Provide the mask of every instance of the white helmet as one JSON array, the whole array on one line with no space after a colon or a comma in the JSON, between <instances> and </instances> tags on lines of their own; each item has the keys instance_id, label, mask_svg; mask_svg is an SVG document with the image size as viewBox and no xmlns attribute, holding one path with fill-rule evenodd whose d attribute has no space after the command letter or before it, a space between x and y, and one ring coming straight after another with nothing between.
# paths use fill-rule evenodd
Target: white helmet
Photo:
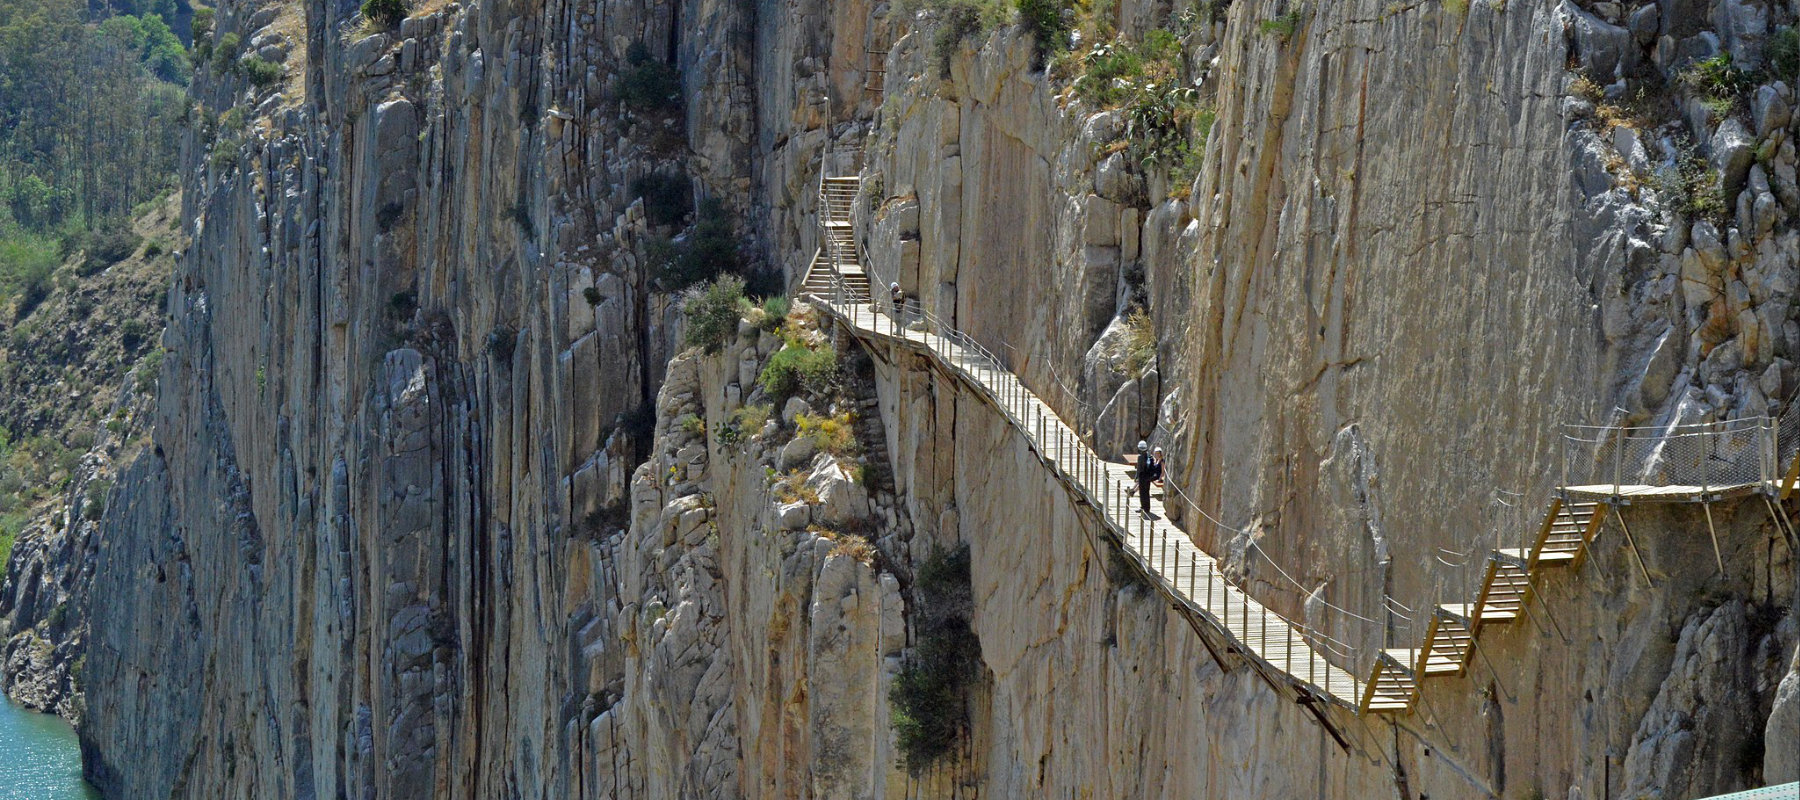
<instances>
[{"instance_id":1,"label":"white helmet","mask_svg":"<svg viewBox=\"0 0 1800 800\"><path fill-rule=\"evenodd\" d=\"M896 282L890 284L890 290L898 290L901 286Z\"/></svg>"},{"instance_id":2,"label":"white helmet","mask_svg":"<svg viewBox=\"0 0 1800 800\"><path fill-rule=\"evenodd\" d=\"M1160 446L1154 447L1154 453L1159 456L1163 455L1165 452L1164 448Z\"/></svg>"},{"instance_id":3,"label":"white helmet","mask_svg":"<svg viewBox=\"0 0 1800 800\"><path fill-rule=\"evenodd\" d=\"M1149 446L1146 440L1140 440L1137 445L1137 449L1139 453L1144 453L1149 451Z\"/></svg>"}]
</instances>

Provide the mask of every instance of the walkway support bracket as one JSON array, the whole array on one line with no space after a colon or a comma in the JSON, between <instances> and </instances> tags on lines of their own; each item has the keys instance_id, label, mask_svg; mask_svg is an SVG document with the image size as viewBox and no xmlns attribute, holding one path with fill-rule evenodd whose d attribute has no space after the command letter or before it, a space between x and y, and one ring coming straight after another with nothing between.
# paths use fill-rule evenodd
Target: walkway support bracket
<instances>
[{"instance_id":1,"label":"walkway support bracket","mask_svg":"<svg viewBox=\"0 0 1800 800\"><path fill-rule=\"evenodd\" d=\"M1648 585L1654 588L1655 584L1648 571L1635 544L1634 539L1625 521L1616 504L1608 504L1613 512L1626 538L1628 546L1635 558L1640 570Z\"/></svg>"}]
</instances>

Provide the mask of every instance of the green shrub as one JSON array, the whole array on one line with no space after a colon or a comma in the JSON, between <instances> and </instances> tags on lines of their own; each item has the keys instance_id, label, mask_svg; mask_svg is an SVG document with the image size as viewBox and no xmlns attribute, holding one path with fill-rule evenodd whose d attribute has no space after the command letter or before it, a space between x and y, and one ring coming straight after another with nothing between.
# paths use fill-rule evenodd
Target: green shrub
<instances>
[{"instance_id":1,"label":"green shrub","mask_svg":"<svg viewBox=\"0 0 1800 800\"><path fill-rule=\"evenodd\" d=\"M1126 373L1134 378L1142 374L1154 360L1157 354L1157 346L1156 333L1150 316L1143 309L1135 309L1127 315L1124 323L1125 339L1123 343Z\"/></svg>"},{"instance_id":2,"label":"green shrub","mask_svg":"<svg viewBox=\"0 0 1800 800\"><path fill-rule=\"evenodd\" d=\"M148 333L148 325L141 320L133 318L126 320L120 324L120 336L121 346L128 352L133 351L144 342Z\"/></svg>"},{"instance_id":3,"label":"green shrub","mask_svg":"<svg viewBox=\"0 0 1800 800\"><path fill-rule=\"evenodd\" d=\"M766 330L773 331L779 329L791 309L791 304L786 296L773 296L765 299L762 305L762 309L764 313L764 326Z\"/></svg>"},{"instance_id":4,"label":"green shrub","mask_svg":"<svg viewBox=\"0 0 1800 800\"><path fill-rule=\"evenodd\" d=\"M773 408L771 404L757 404L740 407L732 416L732 423L749 434L753 435L764 428L773 415Z\"/></svg>"},{"instance_id":5,"label":"green shrub","mask_svg":"<svg viewBox=\"0 0 1800 800\"><path fill-rule=\"evenodd\" d=\"M643 200L646 217L651 224L666 225L679 222L693 209L691 183L686 175L656 172L647 174L633 181L631 191Z\"/></svg>"},{"instance_id":6,"label":"green shrub","mask_svg":"<svg viewBox=\"0 0 1800 800\"><path fill-rule=\"evenodd\" d=\"M235 137L224 137L215 142L209 154L208 162L213 171L222 171L234 164L242 144L240 140Z\"/></svg>"},{"instance_id":7,"label":"green shrub","mask_svg":"<svg viewBox=\"0 0 1800 800\"><path fill-rule=\"evenodd\" d=\"M682 307L686 322L685 343L690 347L698 347L708 352L715 352L735 335L741 315L740 308L744 298L744 284L742 279L733 275L725 275L702 288L690 292Z\"/></svg>"},{"instance_id":8,"label":"green shrub","mask_svg":"<svg viewBox=\"0 0 1800 800\"><path fill-rule=\"evenodd\" d=\"M1126 122L1125 147L1135 163L1169 172L1170 194L1185 197L1200 166L1204 143L1215 119L1212 110L1201 106L1199 92L1182 80L1180 39L1172 30L1152 29L1136 44L1121 40L1097 45L1081 57L1081 71L1072 84L1077 96L1098 106L1122 108Z\"/></svg>"},{"instance_id":9,"label":"green shrub","mask_svg":"<svg viewBox=\"0 0 1800 800\"><path fill-rule=\"evenodd\" d=\"M791 341L784 348L771 356L758 378L758 382L771 399L782 400L804 391L810 395L819 396L829 393L834 386L839 374L836 352L827 348L814 349Z\"/></svg>"},{"instance_id":10,"label":"green shrub","mask_svg":"<svg viewBox=\"0 0 1800 800\"><path fill-rule=\"evenodd\" d=\"M259 89L268 87L280 81L285 73L283 66L277 63L265 60L255 56L247 56L241 60L240 67L250 82Z\"/></svg>"},{"instance_id":11,"label":"green shrub","mask_svg":"<svg viewBox=\"0 0 1800 800\"><path fill-rule=\"evenodd\" d=\"M1068 49L1070 45L1070 27L1064 16L1064 10L1071 6L1063 0L1017 0L1020 23L1034 38L1034 69L1042 69L1050 56Z\"/></svg>"},{"instance_id":12,"label":"green shrub","mask_svg":"<svg viewBox=\"0 0 1800 800\"><path fill-rule=\"evenodd\" d=\"M83 510L83 517L90 521L98 521L103 517L107 507L110 492L112 488L112 482L104 480L97 480L90 483L86 489L86 504Z\"/></svg>"},{"instance_id":13,"label":"green shrub","mask_svg":"<svg viewBox=\"0 0 1800 800\"><path fill-rule=\"evenodd\" d=\"M833 416L817 416L803 413L796 416L798 435L810 439L818 450L837 456L848 457L856 455L859 450L853 427L854 419L850 413L846 412Z\"/></svg>"},{"instance_id":14,"label":"green shrub","mask_svg":"<svg viewBox=\"0 0 1800 800\"><path fill-rule=\"evenodd\" d=\"M638 111L674 111L681 107L681 93L680 77L674 67L655 58L644 43L640 40L631 44L627 53L627 62L618 79L618 91L620 98L628 108Z\"/></svg>"},{"instance_id":15,"label":"green shrub","mask_svg":"<svg viewBox=\"0 0 1800 800\"><path fill-rule=\"evenodd\" d=\"M50 293L52 275L61 260L60 243L52 237L33 235L20 235L0 238L0 304L7 298L18 298L15 319L22 319L31 313Z\"/></svg>"},{"instance_id":16,"label":"green shrub","mask_svg":"<svg viewBox=\"0 0 1800 800\"><path fill-rule=\"evenodd\" d=\"M1704 219L1723 225L1729 216L1729 205L1724 195L1720 173L1699 154L1692 142L1685 139L1677 143L1677 153L1673 164L1657 170L1648 177L1646 184L1657 194L1658 202L1663 208L1674 211L1692 219Z\"/></svg>"},{"instance_id":17,"label":"green shrub","mask_svg":"<svg viewBox=\"0 0 1800 800\"><path fill-rule=\"evenodd\" d=\"M117 222L105 224L88 235L85 241L85 251L81 271L83 275L92 275L104 270L130 257L142 241L142 237L138 235L125 224Z\"/></svg>"},{"instance_id":18,"label":"green shrub","mask_svg":"<svg viewBox=\"0 0 1800 800\"><path fill-rule=\"evenodd\" d=\"M722 202L716 198L708 198L699 205L696 222L690 233L681 240L653 239L646 245L646 255L657 283L664 291L676 292L709 280L721 274L736 274L742 271L744 263L733 220Z\"/></svg>"},{"instance_id":19,"label":"green shrub","mask_svg":"<svg viewBox=\"0 0 1800 800\"><path fill-rule=\"evenodd\" d=\"M1142 77L1145 72L1144 59L1137 50L1124 43L1099 44L1082 57L1083 72L1075 81L1074 88L1078 97L1101 106L1116 106L1129 98L1132 91L1133 79Z\"/></svg>"},{"instance_id":20,"label":"green shrub","mask_svg":"<svg viewBox=\"0 0 1800 800\"><path fill-rule=\"evenodd\" d=\"M941 77L947 79L951 76L951 62L963 42L984 32L993 20L988 5L970 0L954 0L941 7L942 18L934 37L933 54Z\"/></svg>"},{"instance_id":21,"label":"green shrub","mask_svg":"<svg viewBox=\"0 0 1800 800\"><path fill-rule=\"evenodd\" d=\"M248 112L243 106L234 106L217 117L217 130L222 133L231 134L242 132L248 125Z\"/></svg>"},{"instance_id":22,"label":"green shrub","mask_svg":"<svg viewBox=\"0 0 1800 800\"><path fill-rule=\"evenodd\" d=\"M915 776L954 751L969 729L969 696L981 670L980 643L968 623L973 607L969 552L966 544L954 550L935 550L918 568L912 591L915 645L902 666L889 693L897 742L906 769Z\"/></svg>"},{"instance_id":23,"label":"green shrub","mask_svg":"<svg viewBox=\"0 0 1800 800\"><path fill-rule=\"evenodd\" d=\"M1301 19L1301 13L1297 8L1279 16L1260 21L1258 25L1260 32L1275 37L1284 43L1290 39L1298 29Z\"/></svg>"},{"instance_id":24,"label":"green shrub","mask_svg":"<svg viewBox=\"0 0 1800 800\"><path fill-rule=\"evenodd\" d=\"M238 63L238 54L241 47L241 37L236 33L226 33L216 41L212 54L213 68L216 73L222 74L236 67Z\"/></svg>"},{"instance_id":25,"label":"green shrub","mask_svg":"<svg viewBox=\"0 0 1800 800\"><path fill-rule=\"evenodd\" d=\"M213 30L213 26L216 12L214 8L200 7L194 7L191 25L192 34L197 46L204 39L209 41Z\"/></svg>"},{"instance_id":26,"label":"green shrub","mask_svg":"<svg viewBox=\"0 0 1800 800\"><path fill-rule=\"evenodd\" d=\"M373 24L389 28L397 26L408 16L409 11L404 0L364 0L361 9L362 16Z\"/></svg>"},{"instance_id":27,"label":"green shrub","mask_svg":"<svg viewBox=\"0 0 1800 800\"><path fill-rule=\"evenodd\" d=\"M1716 115L1720 113L1719 106L1724 105L1726 115L1737 105L1736 97L1754 88L1756 81L1755 76L1735 66L1729 51L1722 51L1712 57L1694 62L1677 76L1678 83L1700 94L1709 101L1708 105Z\"/></svg>"},{"instance_id":28,"label":"green shrub","mask_svg":"<svg viewBox=\"0 0 1800 800\"><path fill-rule=\"evenodd\" d=\"M133 371L133 375L136 388L140 393L149 391L154 388L159 378L161 369L166 356L166 351L160 348L151 350Z\"/></svg>"}]
</instances>

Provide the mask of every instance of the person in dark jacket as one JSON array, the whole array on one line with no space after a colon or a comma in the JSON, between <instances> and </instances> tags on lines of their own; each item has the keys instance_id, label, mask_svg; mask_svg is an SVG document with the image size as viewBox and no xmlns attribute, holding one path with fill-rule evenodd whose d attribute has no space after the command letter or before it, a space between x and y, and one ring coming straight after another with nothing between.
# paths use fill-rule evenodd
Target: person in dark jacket
<instances>
[{"instance_id":1,"label":"person in dark jacket","mask_svg":"<svg viewBox=\"0 0 1800 800\"><path fill-rule=\"evenodd\" d=\"M1149 508L1151 485L1163 479L1164 465L1164 450L1160 447L1155 448L1154 453L1146 454L1141 453L1144 443L1140 442L1140 455L1137 472L1137 478L1140 500L1140 511L1145 519L1153 519Z\"/></svg>"}]
</instances>

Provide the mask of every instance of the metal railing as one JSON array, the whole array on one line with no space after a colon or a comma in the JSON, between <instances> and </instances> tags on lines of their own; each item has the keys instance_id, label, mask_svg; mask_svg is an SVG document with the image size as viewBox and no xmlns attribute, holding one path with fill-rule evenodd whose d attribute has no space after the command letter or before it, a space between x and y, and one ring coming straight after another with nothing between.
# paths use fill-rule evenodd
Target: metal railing
<instances>
[{"instance_id":1,"label":"metal railing","mask_svg":"<svg viewBox=\"0 0 1800 800\"><path fill-rule=\"evenodd\" d=\"M1771 485L1780 476L1778 428L1766 415L1736 420L1656 427L1624 427L1564 426L1561 486L1584 494L1620 497L1665 492L1671 488L1694 494L1697 500L1716 499L1718 492Z\"/></svg>"},{"instance_id":2,"label":"metal railing","mask_svg":"<svg viewBox=\"0 0 1800 800\"><path fill-rule=\"evenodd\" d=\"M1104 460L1080 433L1014 374L1007 361L912 298L897 306L885 297L866 299L830 274L830 291L813 297L849 325L920 345L985 395L1030 442L1046 465L1085 503L1096 509L1123 550L1161 590L1210 622L1244 652L1307 690L1356 708L1383 649L1433 647L1426 638L1439 607L1477 602L1492 553L1516 547L1519 558L1529 559L1540 544L1538 534L1557 519L1531 518L1529 508L1495 490L1492 552L1479 535L1462 551L1438 550L1421 594L1411 606L1385 593L1374 611L1359 613L1323 598L1325 583L1309 588L1260 547L1249 528L1222 523L1171 480L1165 508L1179 504L1190 516L1246 543L1241 573L1235 576L1179 529L1143 519L1135 509L1135 490L1125 465ZM1789 412L1777 423L1767 417L1657 428L1567 426L1563 442L1563 486L1605 486L1600 492L1626 495L1658 487L1695 488L1700 499L1716 498L1718 492L1750 486L1767 491L1800 448L1800 413ZM1279 616L1250 596L1252 583L1273 591L1293 592L1302 612L1296 616ZM1251 574L1256 564L1266 564L1275 574L1259 584ZM1417 651L1413 664L1424 665L1430 653ZM1066 386L1059 386L1077 406L1085 407Z\"/></svg>"},{"instance_id":3,"label":"metal railing","mask_svg":"<svg viewBox=\"0 0 1800 800\"><path fill-rule=\"evenodd\" d=\"M976 339L952 326L914 298L896 308L891 301L862 306L838 276L832 275L830 293L817 299L850 325L919 344L988 397L1080 501L1096 510L1123 550L1160 589L1209 621L1244 653L1320 697L1333 698L1353 708L1364 687L1356 664L1373 658L1323 629L1296 622L1269 611L1180 530L1145 518L1136 511L1137 492L1126 465L1106 461L1007 368L999 356ZM1350 614L1332 605L1333 613Z\"/></svg>"}]
</instances>

